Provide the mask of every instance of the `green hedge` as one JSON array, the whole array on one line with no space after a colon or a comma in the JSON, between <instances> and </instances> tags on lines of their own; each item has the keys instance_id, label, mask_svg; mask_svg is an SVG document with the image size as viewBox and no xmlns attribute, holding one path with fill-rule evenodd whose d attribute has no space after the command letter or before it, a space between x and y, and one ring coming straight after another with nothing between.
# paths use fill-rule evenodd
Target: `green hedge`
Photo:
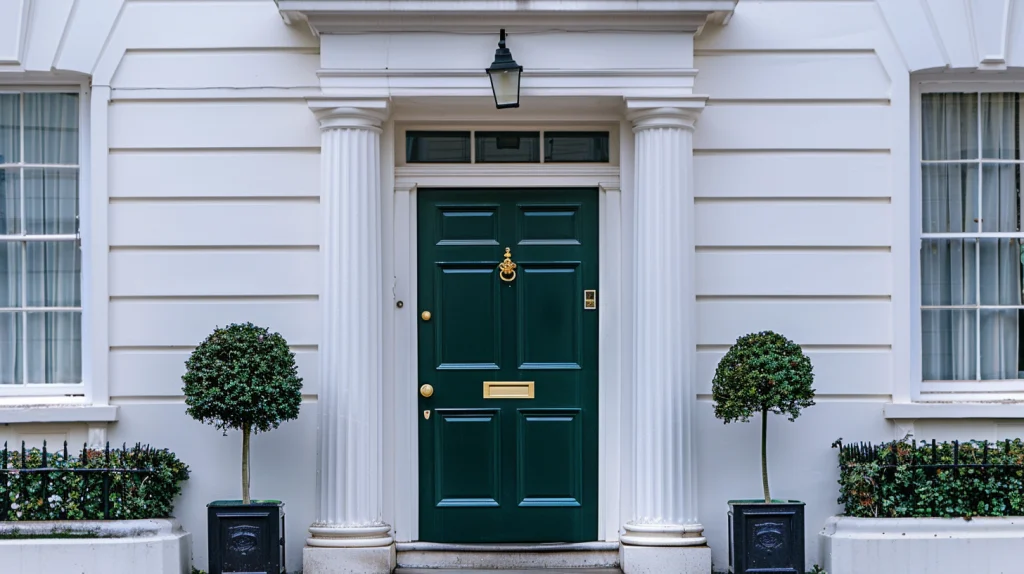
<instances>
[{"instance_id":1,"label":"green hedge","mask_svg":"<svg viewBox=\"0 0 1024 574\"><path fill-rule=\"evenodd\" d=\"M63 451L47 453L46 467L56 469L51 472L19 472L24 469L42 468L42 452L38 449L25 450L24 460L19 450L0 451L0 461L6 461L7 472L0 472L0 520L17 521L44 520L104 520L103 473L72 473L65 470L78 469L130 469L147 471L140 473L109 472L108 519L145 519L169 517L173 510L173 499L181 492L181 482L189 478L189 468L167 449L154 449L137 444L135 448L109 449L109 459L105 450L87 449L69 453L65 458Z\"/></svg>"},{"instance_id":2,"label":"green hedge","mask_svg":"<svg viewBox=\"0 0 1024 574\"><path fill-rule=\"evenodd\" d=\"M832 445L839 448L840 486L839 503L844 505L846 515L856 517L948 517L1015 516L1024 515L1024 443L1018 439L994 443L971 441L957 444L902 440L878 444L843 445L838 441ZM955 447L958 467L953 468Z\"/></svg>"}]
</instances>

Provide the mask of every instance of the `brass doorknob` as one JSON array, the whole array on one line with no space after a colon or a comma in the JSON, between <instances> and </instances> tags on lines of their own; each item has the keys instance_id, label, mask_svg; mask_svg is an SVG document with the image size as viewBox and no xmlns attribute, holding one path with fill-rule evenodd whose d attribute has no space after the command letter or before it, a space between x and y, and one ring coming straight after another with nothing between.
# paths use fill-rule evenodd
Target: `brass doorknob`
<instances>
[{"instance_id":1,"label":"brass doorknob","mask_svg":"<svg viewBox=\"0 0 1024 574\"><path fill-rule=\"evenodd\" d=\"M434 391L432 385L428 384L423 384L420 388L420 393L424 398L428 398L432 396Z\"/></svg>"},{"instance_id":2,"label":"brass doorknob","mask_svg":"<svg viewBox=\"0 0 1024 574\"><path fill-rule=\"evenodd\" d=\"M423 321L429 321L431 318L431 313L428 311L424 311L421 313L421 317Z\"/></svg>"}]
</instances>

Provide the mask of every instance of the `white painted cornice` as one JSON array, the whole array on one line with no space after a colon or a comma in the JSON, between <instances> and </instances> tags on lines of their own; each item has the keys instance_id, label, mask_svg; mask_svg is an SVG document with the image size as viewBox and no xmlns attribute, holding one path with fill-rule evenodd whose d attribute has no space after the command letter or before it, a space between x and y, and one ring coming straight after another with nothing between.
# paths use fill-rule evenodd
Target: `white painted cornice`
<instances>
[{"instance_id":1,"label":"white painted cornice","mask_svg":"<svg viewBox=\"0 0 1024 574\"><path fill-rule=\"evenodd\" d=\"M6 72L17 73L19 82L36 82L36 76L42 81L73 79L92 74L112 32L125 0L0 0L0 74Z\"/></svg>"},{"instance_id":2,"label":"white painted cornice","mask_svg":"<svg viewBox=\"0 0 1024 574\"><path fill-rule=\"evenodd\" d=\"M3 0L0 4L0 64L18 65L23 62L29 25L29 18L32 6L32 0Z\"/></svg>"},{"instance_id":3,"label":"white painted cornice","mask_svg":"<svg viewBox=\"0 0 1024 574\"><path fill-rule=\"evenodd\" d=\"M1014 67L1024 67L1024 3L1015 0L876 0L910 71L939 71L947 69L972 70L1004 70Z\"/></svg>"},{"instance_id":4,"label":"white painted cornice","mask_svg":"<svg viewBox=\"0 0 1024 574\"><path fill-rule=\"evenodd\" d=\"M532 0L526 3L515 0L275 0L286 24L306 22L314 34L362 31L393 32L419 31L440 32L493 32L497 26L512 32L555 30L567 31L632 30L690 32L699 34L707 23L726 25L739 0Z\"/></svg>"}]
</instances>

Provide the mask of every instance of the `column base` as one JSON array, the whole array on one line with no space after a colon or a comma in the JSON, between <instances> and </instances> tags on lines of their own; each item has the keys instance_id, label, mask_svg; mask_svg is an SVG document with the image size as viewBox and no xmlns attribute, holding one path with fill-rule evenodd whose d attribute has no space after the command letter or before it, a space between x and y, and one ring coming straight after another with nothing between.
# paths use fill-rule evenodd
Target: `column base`
<instances>
[{"instance_id":1,"label":"column base","mask_svg":"<svg viewBox=\"0 0 1024 574\"><path fill-rule=\"evenodd\" d=\"M707 546L635 546L623 544L620 550L620 561L623 574L712 574L711 549Z\"/></svg>"},{"instance_id":2,"label":"column base","mask_svg":"<svg viewBox=\"0 0 1024 574\"><path fill-rule=\"evenodd\" d=\"M619 536L623 545L648 546L699 546L706 545L707 541L703 534L703 526L699 524L646 524L628 523L623 526L625 533Z\"/></svg>"},{"instance_id":3,"label":"column base","mask_svg":"<svg viewBox=\"0 0 1024 574\"><path fill-rule=\"evenodd\" d=\"M396 566L396 556L395 545L392 543L386 546L368 547L320 547L306 546L303 550L303 574L391 574Z\"/></svg>"}]
</instances>

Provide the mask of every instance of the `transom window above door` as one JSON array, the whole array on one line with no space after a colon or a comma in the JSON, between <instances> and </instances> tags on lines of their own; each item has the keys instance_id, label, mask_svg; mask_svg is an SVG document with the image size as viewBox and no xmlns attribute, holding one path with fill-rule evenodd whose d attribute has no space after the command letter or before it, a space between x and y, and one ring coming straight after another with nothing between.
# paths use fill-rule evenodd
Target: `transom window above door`
<instances>
[{"instance_id":1,"label":"transom window above door","mask_svg":"<svg viewBox=\"0 0 1024 574\"><path fill-rule=\"evenodd\" d=\"M609 163L611 159L610 135L608 131L535 130L531 131L499 130L410 130L405 132L405 163L410 164L430 163L469 164L503 163Z\"/></svg>"},{"instance_id":2,"label":"transom window above door","mask_svg":"<svg viewBox=\"0 0 1024 574\"><path fill-rule=\"evenodd\" d=\"M1024 254L1020 204L1022 135L1021 130L1022 94L1009 92L922 93L921 95L921 185L920 284L921 370L923 382L973 381L979 391L1000 390L1024 391L1020 383L1024 376L1024 303L1022 273ZM956 385L941 387L925 384L924 390L966 390Z\"/></svg>"}]
</instances>

